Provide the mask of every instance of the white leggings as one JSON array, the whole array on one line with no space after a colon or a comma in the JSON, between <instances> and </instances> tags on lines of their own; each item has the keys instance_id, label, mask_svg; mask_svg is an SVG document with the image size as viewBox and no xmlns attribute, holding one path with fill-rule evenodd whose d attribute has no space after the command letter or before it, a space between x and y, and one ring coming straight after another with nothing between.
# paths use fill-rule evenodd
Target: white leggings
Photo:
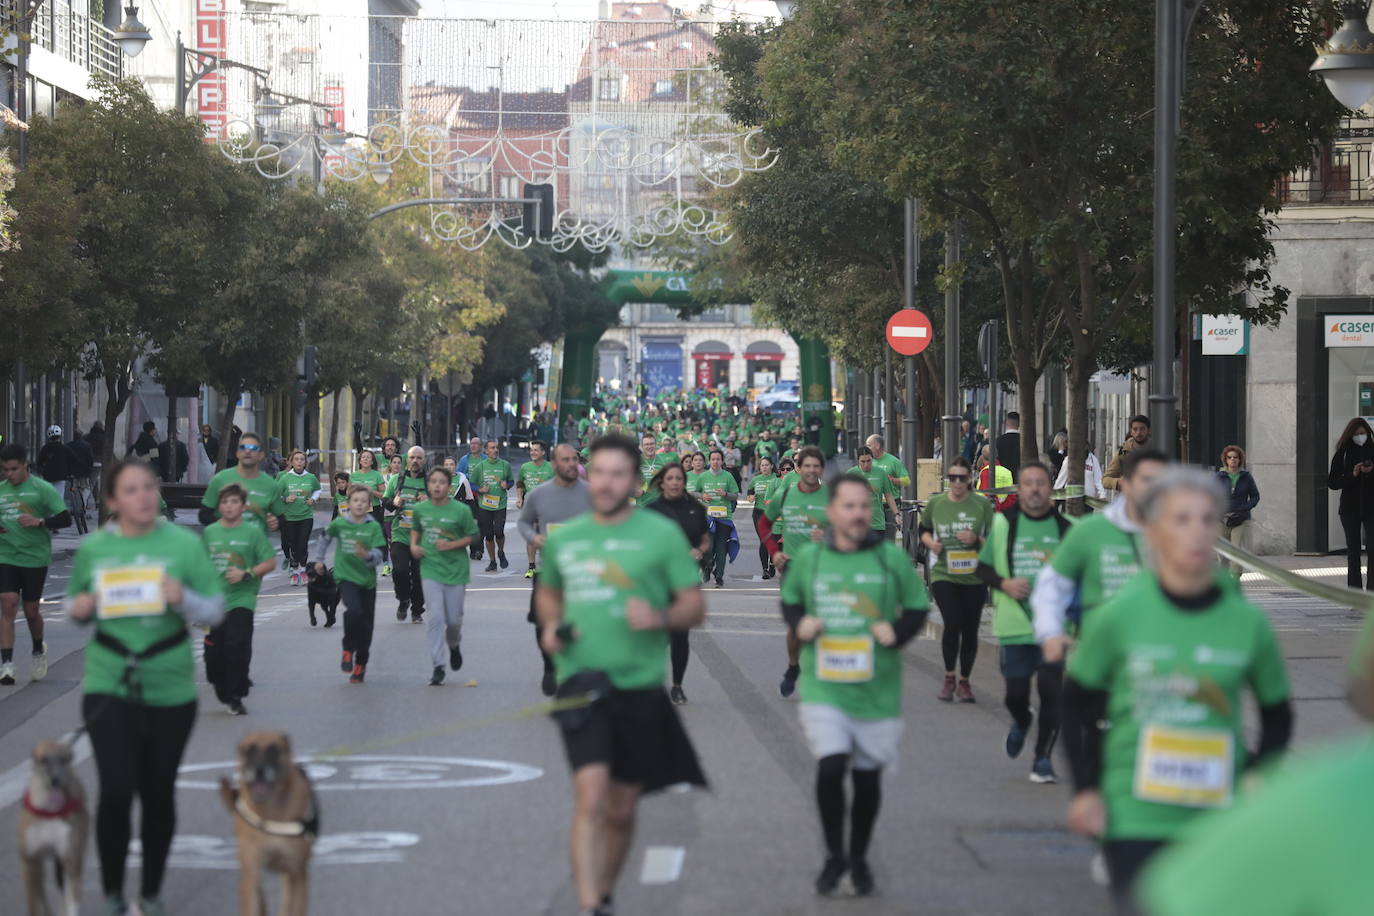
<instances>
[{"instance_id":1,"label":"white leggings","mask_svg":"<svg viewBox=\"0 0 1374 916\"><path fill-rule=\"evenodd\" d=\"M449 650L460 643L464 610L465 584L448 585L429 579L421 579L426 607L426 633L433 666L441 667L447 664Z\"/></svg>"}]
</instances>

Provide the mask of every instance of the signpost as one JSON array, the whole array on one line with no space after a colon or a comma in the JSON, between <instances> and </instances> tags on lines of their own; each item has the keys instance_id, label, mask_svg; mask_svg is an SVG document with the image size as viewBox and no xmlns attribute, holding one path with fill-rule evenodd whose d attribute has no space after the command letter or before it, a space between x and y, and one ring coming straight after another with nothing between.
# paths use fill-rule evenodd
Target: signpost
<instances>
[{"instance_id":1,"label":"signpost","mask_svg":"<svg viewBox=\"0 0 1374 916\"><path fill-rule=\"evenodd\" d=\"M996 489L996 441L998 434L998 343L999 321L991 320L984 324L980 332L978 342L978 352L984 373L989 381L989 397L988 443L989 455L989 489ZM978 455L973 459L976 466Z\"/></svg>"},{"instance_id":2,"label":"signpost","mask_svg":"<svg viewBox=\"0 0 1374 916\"><path fill-rule=\"evenodd\" d=\"M932 342L933 332L930 320L923 312L913 309L903 309L894 313L889 319L886 329L886 338L890 347L898 353L905 356L915 356L925 350Z\"/></svg>"}]
</instances>

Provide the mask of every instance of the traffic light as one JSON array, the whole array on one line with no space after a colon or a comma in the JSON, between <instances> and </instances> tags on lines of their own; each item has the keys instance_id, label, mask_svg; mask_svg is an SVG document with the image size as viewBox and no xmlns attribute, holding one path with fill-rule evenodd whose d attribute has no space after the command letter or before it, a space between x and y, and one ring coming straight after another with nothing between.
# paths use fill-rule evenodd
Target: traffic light
<instances>
[{"instance_id":1,"label":"traffic light","mask_svg":"<svg viewBox=\"0 0 1374 916\"><path fill-rule=\"evenodd\" d=\"M554 212L554 188L552 184L536 184L524 183L522 196L525 201L522 206L522 231L541 241L548 241L553 236Z\"/></svg>"}]
</instances>

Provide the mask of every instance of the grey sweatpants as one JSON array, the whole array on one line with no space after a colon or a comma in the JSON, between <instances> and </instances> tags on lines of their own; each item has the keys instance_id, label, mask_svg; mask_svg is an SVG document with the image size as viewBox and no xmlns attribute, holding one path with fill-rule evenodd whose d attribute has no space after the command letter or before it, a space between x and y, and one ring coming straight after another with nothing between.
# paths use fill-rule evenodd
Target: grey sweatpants
<instances>
[{"instance_id":1,"label":"grey sweatpants","mask_svg":"<svg viewBox=\"0 0 1374 916\"><path fill-rule=\"evenodd\" d=\"M460 643L466 585L447 585L428 579L421 579L426 608L426 631L433 667L441 667L447 664L449 650Z\"/></svg>"}]
</instances>

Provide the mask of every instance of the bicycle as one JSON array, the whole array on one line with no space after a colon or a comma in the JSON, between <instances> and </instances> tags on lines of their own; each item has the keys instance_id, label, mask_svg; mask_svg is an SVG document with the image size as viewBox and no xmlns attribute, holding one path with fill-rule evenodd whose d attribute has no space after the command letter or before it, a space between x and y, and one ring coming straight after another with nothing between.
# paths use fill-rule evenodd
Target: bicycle
<instances>
[{"instance_id":1,"label":"bicycle","mask_svg":"<svg viewBox=\"0 0 1374 916\"><path fill-rule=\"evenodd\" d=\"M89 484L85 481L73 478L67 481L64 498L67 508L73 519L78 534L85 535L88 531L88 520L87 516L88 504L86 493Z\"/></svg>"}]
</instances>

